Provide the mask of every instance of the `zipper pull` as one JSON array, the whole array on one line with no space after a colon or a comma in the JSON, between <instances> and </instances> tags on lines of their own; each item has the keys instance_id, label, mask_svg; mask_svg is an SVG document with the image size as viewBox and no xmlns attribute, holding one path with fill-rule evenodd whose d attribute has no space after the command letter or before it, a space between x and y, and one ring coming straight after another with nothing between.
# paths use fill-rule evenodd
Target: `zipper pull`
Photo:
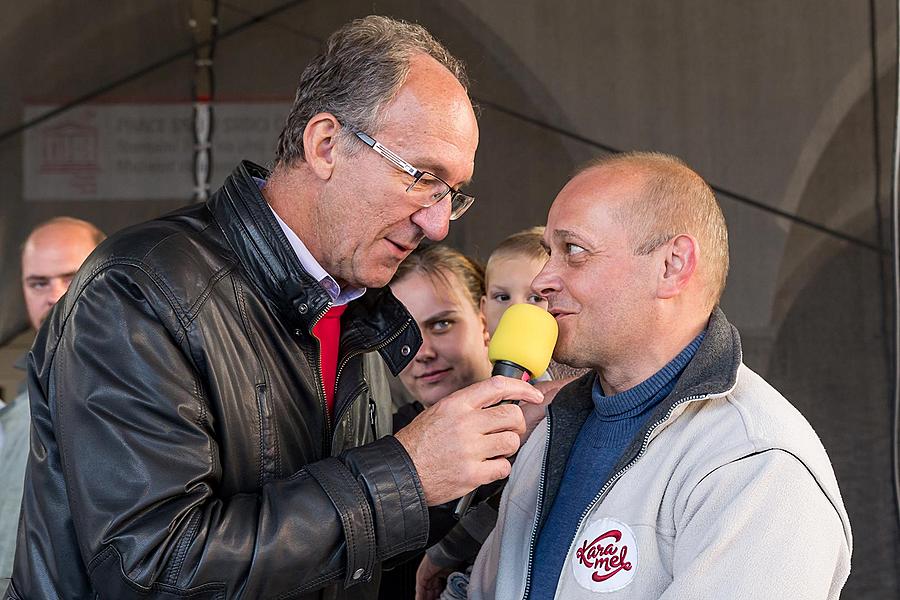
<instances>
[{"instance_id":1,"label":"zipper pull","mask_svg":"<svg viewBox=\"0 0 900 600\"><path fill-rule=\"evenodd\" d=\"M368 396L369 408L369 413L371 430L373 435L373 439L376 440L378 439L377 430L377 417L376 404L374 400L371 395Z\"/></svg>"}]
</instances>

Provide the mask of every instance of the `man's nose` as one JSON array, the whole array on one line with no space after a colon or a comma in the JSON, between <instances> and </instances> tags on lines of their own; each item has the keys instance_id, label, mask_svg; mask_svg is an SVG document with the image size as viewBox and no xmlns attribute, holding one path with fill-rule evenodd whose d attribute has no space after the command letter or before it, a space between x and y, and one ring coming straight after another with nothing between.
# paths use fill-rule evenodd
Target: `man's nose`
<instances>
[{"instance_id":1,"label":"man's nose","mask_svg":"<svg viewBox=\"0 0 900 600\"><path fill-rule=\"evenodd\" d=\"M411 218L412 222L418 226L428 238L434 241L439 241L445 238L449 231L451 204L449 195L430 207L420 209L413 214Z\"/></svg>"},{"instance_id":2,"label":"man's nose","mask_svg":"<svg viewBox=\"0 0 900 600\"><path fill-rule=\"evenodd\" d=\"M59 278L52 278L49 283L50 289L47 298L48 304L55 305L58 301L66 292L68 288L68 283Z\"/></svg>"},{"instance_id":3,"label":"man's nose","mask_svg":"<svg viewBox=\"0 0 900 600\"><path fill-rule=\"evenodd\" d=\"M549 260L531 283L532 292L542 296L547 297L552 294L560 291L561 287L560 279L550 267Z\"/></svg>"}]
</instances>

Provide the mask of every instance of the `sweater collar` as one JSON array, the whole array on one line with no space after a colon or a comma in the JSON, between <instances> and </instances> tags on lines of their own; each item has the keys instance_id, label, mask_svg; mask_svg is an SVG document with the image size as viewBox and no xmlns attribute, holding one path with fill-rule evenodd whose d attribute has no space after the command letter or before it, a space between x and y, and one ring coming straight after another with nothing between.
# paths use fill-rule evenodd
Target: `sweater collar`
<instances>
[{"instance_id":1,"label":"sweater collar","mask_svg":"<svg viewBox=\"0 0 900 600\"><path fill-rule=\"evenodd\" d=\"M592 389L592 398L595 410L600 419L605 421L618 420L632 417L643 412L663 399L671 392L684 370L695 354L705 336L705 329L683 349L671 361L650 377L629 389L609 396L604 395L599 377L596 378Z\"/></svg>"}]
</instances>

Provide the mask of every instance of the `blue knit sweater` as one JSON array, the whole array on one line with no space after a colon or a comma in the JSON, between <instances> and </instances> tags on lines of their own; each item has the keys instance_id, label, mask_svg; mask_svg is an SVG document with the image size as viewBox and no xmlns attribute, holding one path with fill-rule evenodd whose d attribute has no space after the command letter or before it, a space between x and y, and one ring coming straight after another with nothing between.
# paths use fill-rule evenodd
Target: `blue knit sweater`
<instances>
[{"instance_id":1,"label":"blue knit sweater","mask_svg":"<svg viewBox=\"0 0 900 600\"><path fill-rule=\"evenodd\" d=\"M704 331L657 373L631 389L611 396L604 396L598 377L592 392L594 409L585 421L571 450L559 491L538 537L533 566L531 599L553 599L561 569L583 513L612 474L612 470L633 438L643 427L656 405L672 392L679 377L698 349L704 336Z\"/></svg>"}]
</instances>

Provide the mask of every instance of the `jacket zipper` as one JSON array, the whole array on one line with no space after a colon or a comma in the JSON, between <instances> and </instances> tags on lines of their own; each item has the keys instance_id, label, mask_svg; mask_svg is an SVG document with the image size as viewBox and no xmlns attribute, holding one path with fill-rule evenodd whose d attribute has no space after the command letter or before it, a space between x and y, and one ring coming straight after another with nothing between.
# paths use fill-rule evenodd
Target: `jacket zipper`
<instances>
[{"instance_id":1,"label":"jacket zipper","mask_svg":"<svg viewBox=\"0 0 900 600\"><path fill-rule=\"evenodd\" d=\"M368 398L369 406L369 410L370 424L373 437L373 441L378 439L377 430L377 419L376 404L373 397L372 398L371 393Z\"/></svg>"},{"instance_id":2,"label":"jacket zipper","mask_svg":"<svg viewBox=\"0 0 900 600\"><path fill-rule=\"evenodd\" d=\"M394 334L379 344L371 348L358 350L353 351L347 354L341 362L336 372L334 393L335 395L335 405L337 405L337 393L338 385L342 371L350 359L358 355L379 350L387 346L401 335L407 328L411 322L411 318L406 321ZM351 404L349 401L339 415L335 415L334 423L338 423L349 408ZM328 436L328 447L330 456L330 449L333 442L333 434L329 421ZM370 404L370 415L372 409ZM324 391L324 383L322 387Z\"/></svg>"},{"instance_id":3,"label":"jacket zipper","mask_svg":"<svg viewBox=\"0 0 900 600\"><path fill-rule=\"evenodd\" d=\"M642 457L646 450L655 429L663 423L668 421L675 409L685 403L710 397L707 393L706 395L690 396L685 398L671 405L665 416L655 422L648 430L644 437L641 448L637 456L628 463L608 480L582 513L579 519L567 552L565 556L568 558L585 518L602 499L614 483L622 476Z\"/></svg>"},{"instance_id":4,"label":"jacket zipper","mask_svg":"<svg viewBox=\"0 0 900 600\"><path fill-rule=\"evenodd\" d=\"M320 406L324 415L326 436L323 437L322 457L327 458L330 454L330 445L328 441L330 437L331 426L331 422L327 404L326 393L323 378L322 380L321 349L321 344L312 332L314 328L330 309L333 305L329 302L325 307L313 320L308 329L310 334L317 342L319 348L318 352L314 353L314 375L318 384L318 397Z\"/></svg>"},{"instance_id":5,"label":"jacket zipper","mask_svg":"<svg viewBox=\"0 0 900 600\"><path fill-rule=\"evenodd\" d=\"M534 521L530 539L528 560L526 567L526 580L523 600L527 599L530 593L532 571L536 539L538 525L542 516L543 498L547 465L552 432L551 426L552 412L548 406L547 417L547 439L544 452L544 459L541 467L536 508Z\"/></svg>"}]
</instances>

